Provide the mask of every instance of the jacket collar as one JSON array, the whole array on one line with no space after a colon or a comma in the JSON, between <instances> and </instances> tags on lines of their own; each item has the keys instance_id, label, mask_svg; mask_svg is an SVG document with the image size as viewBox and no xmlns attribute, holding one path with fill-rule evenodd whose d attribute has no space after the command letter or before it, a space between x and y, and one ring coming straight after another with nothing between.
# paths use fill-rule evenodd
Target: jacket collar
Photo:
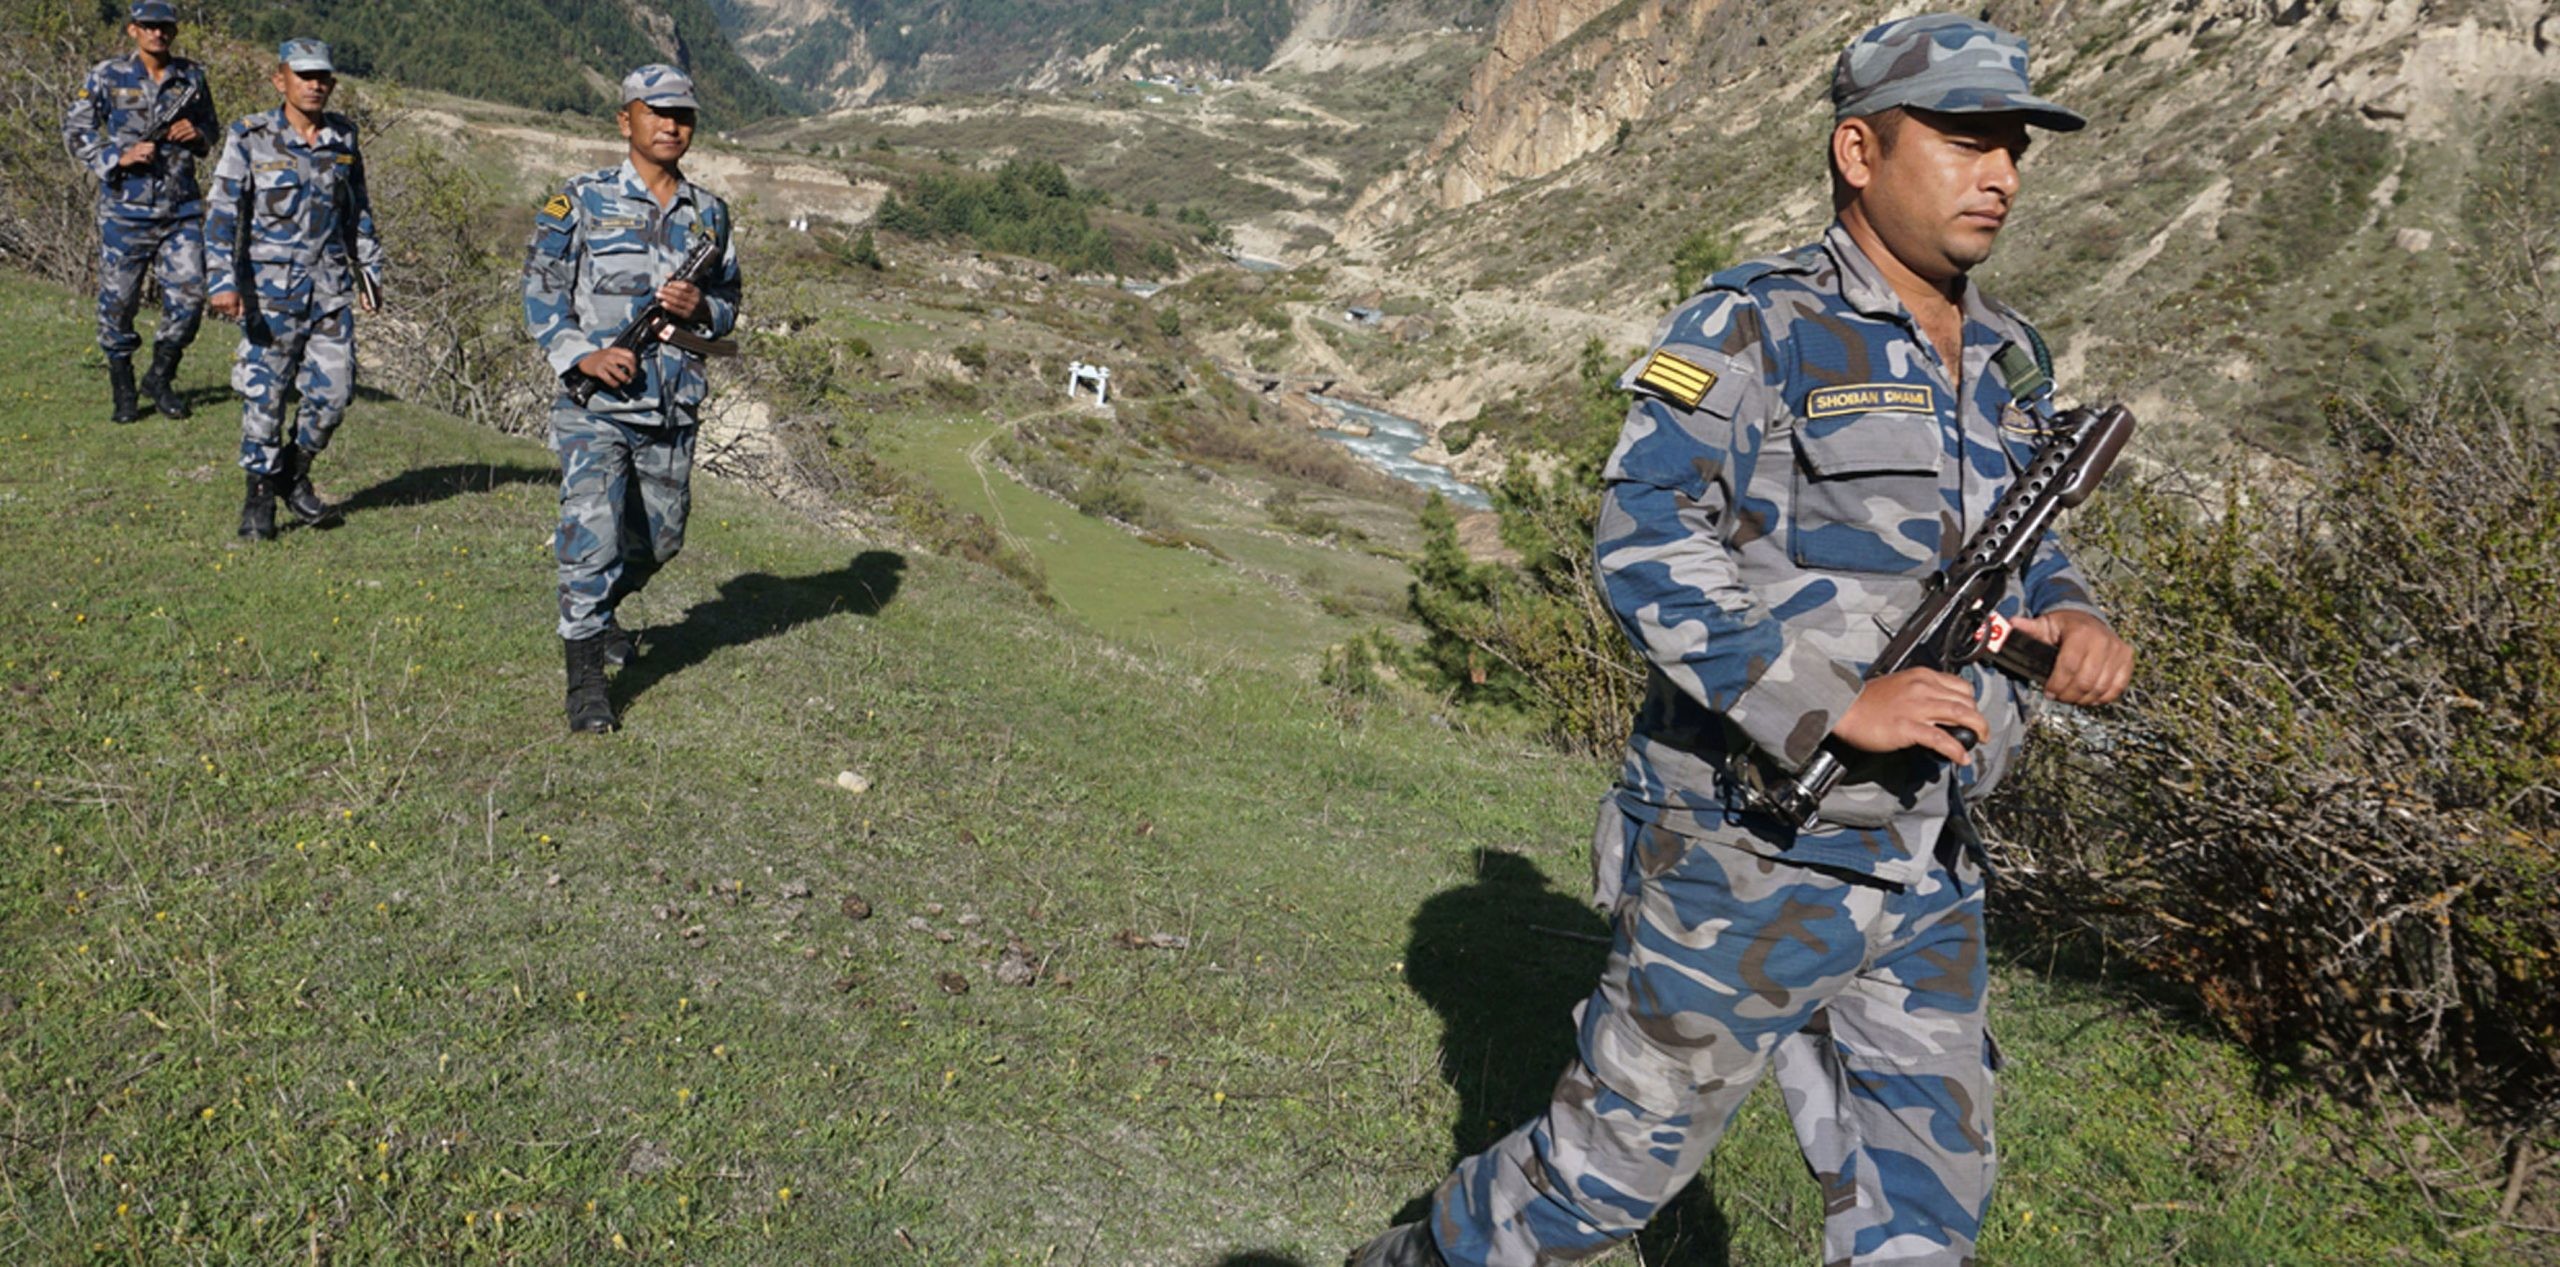
<instances>
[{"instance_id":1,"label":"jacket collar","mask_svg":"<svg viewBox=\"0 0 2560 1267\"><path fill-rule=\"evenodd\" d=\"M619 165L618 172L621 193L627 198L656 205L656 200L640 177L630 160L627 156ZM679 176L676 191L664 210L671 212L678 206L695 203L695 185L688 179Z\"/></svg>"},{"instance_id":2,"label":"jacket collar","mask_svg":"<svg viewBox=\"0 0 2560 1267\"><path fill-rule=\"evenodd\" d=\"M312 149L350 145L353 139L349 131L338 126L336 115L323 111L311 145ZM287 116L285 108L281 104L256 117L270 130L290 143L300 144L302 139Z\"/></svg>"},{"instance_id":3,"label":"jacket collar","mask_svg":"<svg viewBox=\"0 0 2560 1267\"><path fill-rule=\"evenodd\" d=\"M1916 322L1879 267L1860 246L1841 221L1835 220L1824 235L1823 244L1838 268L1841 298L1863 315L1899 322L1916 330ZM2004 339L2016 339L2017 333L1968 276L1963 283L1958 305L1966 324L1988 326Z\"/></svg>"}]
</instances>

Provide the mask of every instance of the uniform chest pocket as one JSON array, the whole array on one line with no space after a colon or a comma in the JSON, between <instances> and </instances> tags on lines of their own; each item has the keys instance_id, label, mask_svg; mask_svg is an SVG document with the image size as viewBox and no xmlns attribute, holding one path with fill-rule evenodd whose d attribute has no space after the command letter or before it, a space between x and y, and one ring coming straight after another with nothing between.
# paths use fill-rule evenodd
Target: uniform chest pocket
<instances>
[{"instance_id":1,"label":"uniform chest pocket","mask_svg":"<svg viewBox=\"0 0 2560 1267\"><path fill-rule=\"evenodd\" d=\"M632 296L651 294L656 288L655 261L647 243L634 234L616 234L590 240L588 251L590 259L591 291L597 295Z\"/></svg>"},{"instance_id":2,"label":"uniform chest pocket","mask_svg":"<svg viewBox=\"0 0 2560 1267\"><path fill-rule=\"evenodd\" d=\"M298 220L312 192L301 172L291 168L277 170L257 173L253 181L254 199L260 215L268 220Z\"/></svg>"},{"instance_id":3,"label":"uniform chest pocket","mask_svg":"<svg viewBox=\"0 0 2560 1267\"><path fill-rule=\"evenodd\" d=\"M1945 461L1937 419L1927 414L1873 413L1799 423L1793 435L1795 504L1788 533L1790 557L1797 566L1811 570L1892 574L1924 573L1938 567L1945 517L1940 488Z\"/></svg>"}]
</instances>

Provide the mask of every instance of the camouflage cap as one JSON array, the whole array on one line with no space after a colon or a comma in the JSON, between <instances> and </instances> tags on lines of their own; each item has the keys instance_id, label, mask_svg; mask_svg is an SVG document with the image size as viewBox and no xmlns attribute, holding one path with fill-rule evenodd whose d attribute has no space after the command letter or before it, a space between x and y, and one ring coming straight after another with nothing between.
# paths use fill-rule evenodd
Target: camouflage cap
<instances>
[{"instance_id":1,"label":"camouflage cap","mask_svg":"<svg viewBox=\"0 0 2560 1267\"><path fill-rule=\"evenodd\" d=\"M129 9L129 21L136 24L151 23L161 23L176 24L179 19L174 5L167 0L138 0Z\"/></svg>"},{"instance_id":2,"label":"camouflage cap","mask_svg":"<svg viewBox=\"0 0 2560 1267\"><path fill-rule=\"evenodd\" d=\"M288 69L298 72L336 73L329 46L316 38L299 37L284 41L279 49L279 58Z\"/></svg>"},{"instance_id":3,"label":"camouflage cap","mask_svg":"<svg viewBox=\"0 0 2560 1267\"><path fill-rule=\"evenodd\" d=\"M627 104L636 101L655 107L695 109L698 105L694 93L694 83L681 69L665 64L649 64L631 71L622 82L622 103Z\"/></svg>"},{"instance_id":4,"label":"camouflage cap","mask_svg":"<svg viewBox=\"0 0 2560 1267\"><path fill-rule=\"evenodd\" d=\"M1836 61L1831 88L1835 121L1874 114L1899 106L1949 113L2019 112L2032 124L2057 131L2075 131L2087 125L2085 117L2032 94L2028 74L2027 40L1971 18L1950 14L1926 14L1881 24L1852 40Z\"/></svg>"}]
</instances>

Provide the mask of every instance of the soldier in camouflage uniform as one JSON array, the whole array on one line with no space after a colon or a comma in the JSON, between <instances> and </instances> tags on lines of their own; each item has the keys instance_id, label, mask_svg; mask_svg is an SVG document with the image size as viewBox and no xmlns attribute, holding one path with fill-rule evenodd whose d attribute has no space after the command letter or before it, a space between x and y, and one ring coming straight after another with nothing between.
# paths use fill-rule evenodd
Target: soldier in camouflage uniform
<instances>
[{"instance_id":1,"label":"soldier in camouflage uniform","mask_svg":"<svg viewBox=\"0 0 2560 1267\"><path fill-rule=\"evenodd\" d=\"M209 152L218 122L203 68L171 52L178 26L175 8L165 0L144 0L131 6L126 31L136 51L95 65L64 116L63 136L70 151L100 183L97 207L101 239L98 319L99 343L109 365L113 422L130 424L142 415L131 361L141 342L133 327L146 269L156 276L162 293L162 317L140 393L169 418L186 418L190 411L172 384L181 358L197 332L204 302L203 201L196 173L196 162ZM148 135L161 104L187 104L156 139Z\"/></svg>"},{"instance_id":2,"label":"soldier in camouflage uniform","mask_svg":"<svg viewBox=\"0 0 2560 1267\"><path fill-rule=\"evenodd\" d=\"M309 527L332 526L338 513L319 498L309 479L313 459L325 448L352 398L355 378L354 309L375 310L383 269L354 121L324 109L337 83L330 52L318 39L284 41L271 79L282 99L277 109L236 120L219 161L207 219L212 308L244 326L231 383L244 402L240 461L247 478L239 536L250 540L273 539L277 499ZM291 391L301 400L293 436L287 440L283 417Z\"/></svg>"},{"instance_id":3,"label":"soldier in camouflage uniform","mask_svg":"<svg viewBox=\"0 0 2560 1267\"><path fill-rule=\"evenodd\" d=\"M683 545L700 404L707 393L703 357L671 342L653 340L636 353L609 345L652 298L695 335L722 339L736 323L741 284L724 200L684 178L679 166L693 139L698 110L691 80L674 67L651 64L625 78L618 126L629 147L624 164L573 178L540 209L522 279L528 326L556 374L582 373L603 385L582 405L564 390L549 415L550 442L562 466L561 518L556 543L567 722L574 732L597 733L617 728L604 671L636 654L635 640L617 623L616 608L677 554ZM703 234L721 244L719 266L707 286L670 280L677 263Z\"/></svg>"},{"instance_id":4,"label":"soldier in camouflage uniform","mask_svg":"<svg viewBox=\"0 0 2560 1267\"><path fill-rule=\"evenodd\" d=\"M1967 18L1938 15L1892 21L1851 41L1833 77L1835 222L1818 243L1713 276L1622 381L1635 399L1606 473L1595 553L1611 608L1650 666L1650 686L1595 842L1595 889L1617 932L1602 982L1577 1012L1579 1053L1544 1114L1458 1167L1434 1194L1429 1219L1392 1230L1353 1256L1360 1267L1581 1262L1633 1235L1694 1176L1764 1069L1774 1072L1824 1201L1827 1263L1970 1264L1993 1180L1992 1039L1986 1024L1982 860L1968 805L1989 793L2020 745L2035 691L1986 668L1909 671L1862 683L1863 670L2032 455L2051 409L2047 358L2027 322L1967 284L2014 204L2028 124L2068 132L2085 120L2029 93L2024 41ZM2048 539L2002 610L2059 651L2044 693L2074 705L2110 702L2128 685L2133 655L2099 615L2078 572ZM1828 744L1850 772L1801 831L1766 813L1749 789L1792 776ZM1983 736L1969 752L1945 727Z\"/></svg>"}]
</instances>

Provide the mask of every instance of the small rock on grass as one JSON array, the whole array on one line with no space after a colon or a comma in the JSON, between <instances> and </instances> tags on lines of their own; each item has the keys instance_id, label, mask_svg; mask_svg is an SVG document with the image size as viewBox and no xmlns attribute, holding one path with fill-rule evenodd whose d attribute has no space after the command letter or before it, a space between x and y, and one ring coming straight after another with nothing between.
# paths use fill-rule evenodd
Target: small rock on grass
<instances>
[{"instance_id":1,"label":"small rock on grass","mask_svg":"<svg viewBox=\"0 0 2560 1267\"><path fill-rule=\"evenodd\" d=\"M1132 930L1124 929L1112 938L1112 943L1125 949L1151 949L1182 950L1190 948L1190 938L1181 935L1165 933L1139 934Z\"/></svg>"},{"instance_id":2,"label":"small rock on grass","mask_svg":"<svg viewBox=\"0 0 2560 1267\"><path fill-rule=\"evenodd\" d=\"M866 793L872 786L871 781L865 776L855 771L845 770L837 775L834 782L837 787L851 794L860 795Z\"/></svg>"},{"instance_id":3,"label":"small rock on grass","mask_svg":"<svg viewBox=\"0 0 2560 1267\"><path fill-rule=\"evenodd\" d=\"M871 904L859 894L851 894L842 899L841 910L846 917L858 921L867 920L874 913Z\"/></svg>"},{"instance_id":4,"label":"small rock on grass","mask_svg":"<svg viewBox=\"0 0 2560 1267\"><path fill-rule=\"evenodd\" d=\"M1009 942L994 969L994 976L999 984L1019 987L1030 986L1038 980L1042 966L1027 945L1017 938Z\"/></svg>"},{"instance_id":5,"label":"small rock on grass","mask_svg":"<svg viewBox=\"0 0 2560 1267\"><path fill-rule=\"evenodd\" d=\"M970 983L967 977L959 973L946 971L937 975L935 981L945 993L956 996L969 993Z\"/></svg>"},{"instance_id":6,"label":"small rock on grass","mask_svg":"<svg viewBox=\"0 0 2560 1267\"><path fill-rule=\"evenodd\" d=\"M668 1146L651 1140L641 1139L634 1142L624 1163L626 1173L636 1176L652 1176L674 1169L678 1161Z\"/></svg>"}]
</instances>

